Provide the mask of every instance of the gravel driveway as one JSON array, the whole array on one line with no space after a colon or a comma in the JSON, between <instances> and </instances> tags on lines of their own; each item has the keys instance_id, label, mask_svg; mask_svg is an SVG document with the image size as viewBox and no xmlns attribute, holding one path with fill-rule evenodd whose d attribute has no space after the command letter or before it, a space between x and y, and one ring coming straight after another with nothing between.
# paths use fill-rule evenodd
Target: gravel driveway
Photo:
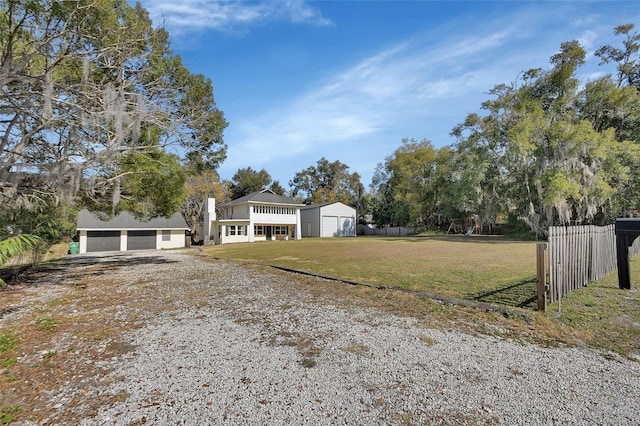
<instances>
[{"instance_id":1,"label":"gravel driveway","mask_svg":"<svg viewBox=\"0 0 640 426\"><path fill-rule=\"evenodd\" d=\"M143 301L164 307L123 337L132 350L101 359L94 367L106 372L87 399L120 395L116 402L100 408L79 422L86 425L173 424L357 425L420 424L587 424L638 425L640 417L640 363L583 349L551 349L493 337L471 336L458 331L425 328L417 319L394 316L374 309L338 304L335 300L312 295L297 283L298 277L199 258L187 251L119 253L118 258L143 259L133 267L110 267L107 278L143 289L130 298L123 296L122 305L110 313L125 324L134 310L144 315ZM49 398L62 407L79 389L74 383L66 383ZM87 269L95 261L110 262L110 256L83 259ZM39 423L60 423L60 419L54 416ZM0 321L12 320L10 314Z\"/></svg>"}]
</instances>

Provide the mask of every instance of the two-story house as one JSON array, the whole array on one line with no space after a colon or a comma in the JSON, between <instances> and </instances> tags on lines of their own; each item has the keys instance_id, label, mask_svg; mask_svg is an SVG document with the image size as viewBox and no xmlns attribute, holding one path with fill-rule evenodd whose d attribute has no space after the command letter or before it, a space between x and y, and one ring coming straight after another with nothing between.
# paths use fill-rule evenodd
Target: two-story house
<instances>
[{"instance_id":1,"label":"two-story house","mask_svg":"<svg viewBox=\"0 0 640 426\"><path fill-rule=\"evenodd\" d=\"M285 239L301 239L300 208L305 205L276 194L269 190L262 190L239 198L220 206L218 218L216 212L214 199L208 199L204 223L205 228L203 233L205 240L217 244Z\"/></svg>"}]
</instances>

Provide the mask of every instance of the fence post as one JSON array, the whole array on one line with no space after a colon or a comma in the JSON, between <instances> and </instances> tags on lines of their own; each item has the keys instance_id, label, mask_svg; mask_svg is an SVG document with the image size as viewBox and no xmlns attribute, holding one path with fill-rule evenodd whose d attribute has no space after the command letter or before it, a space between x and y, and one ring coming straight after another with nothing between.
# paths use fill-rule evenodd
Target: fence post
<instances>
[{"instance_id":1,"label":"fence post","mask_svg":"<svg viewBox=\"0 0 640 426\"><path fill-rule=\"evenodd\" d=\"M537 310L544 312L546 311L547 297L546 298L547 282L547 246L547 242L538 242L536 247L537 273Z\"/></svg>"}]
</instances>

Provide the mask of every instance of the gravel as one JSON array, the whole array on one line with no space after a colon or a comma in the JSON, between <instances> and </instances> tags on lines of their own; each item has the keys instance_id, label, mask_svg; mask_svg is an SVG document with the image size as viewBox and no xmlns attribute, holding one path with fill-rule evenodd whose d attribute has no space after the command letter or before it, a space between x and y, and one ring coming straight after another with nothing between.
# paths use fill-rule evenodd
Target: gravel
<instances>
[{"instance_id":1,"label":"gravel","mask_svg":"<svg viewBox=\"0 0 640 426\"><path fill-rule=\"evenodd\" d=\"M549 348L493 337L473 336L457 331L426 328L416 320L361 307L340 307L307 293L296 285L295 278L223 262L204 261L184 251L157 253L170 263L155 262L148 266L137 266L136 271L114 270L112 279L131 280L156 276L148 291L159 292L171 309L147 322L143 328L126 334L135 351L102 362L100 367L111 372L102 393L128 396L81 422L86 425L171 424L264 424L362 425L417 424L588 424L637 425L640 418L640 363L587 349ZM208 299L197 304L182 295L204 293Z\"/></svg>"}]
</instances>

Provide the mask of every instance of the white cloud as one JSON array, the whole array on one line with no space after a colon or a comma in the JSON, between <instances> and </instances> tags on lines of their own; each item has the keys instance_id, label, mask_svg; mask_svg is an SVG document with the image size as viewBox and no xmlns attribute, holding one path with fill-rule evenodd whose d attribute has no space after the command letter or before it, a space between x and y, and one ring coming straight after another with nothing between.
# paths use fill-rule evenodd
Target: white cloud
<instances>
[{"instance_id":1,"label":"white cloud","mask_svg":"<svg viewBox=\"0 0 640 426\"><path fill-rule=\"evenodd\" d=\"M323 17L320 11L299 0L291 0L281 3L274 9L280 12L284 17L289 19L295 23L307 23L320 26L333 25L333 24L330 20ZM274 1L267 4L273 5Z\"/></svg>"},{"instance_id":2,"label":"white cloud","mask_svg":"<svg viewBox=\"0 0 640 426\"><path fill-rule=\"evenodd\" d=\"M587 50L593 49L596 42L599 36L597 32L590 30L585 30L577 39L581 46Z\"/></svg>"},{"instance_id":3,"label":"white cloud","mask_svg":"<svg viewBox=\"0 0 640 426\"><path fill-rule=\"evenodd\" d=\"M231 149L238 152L252 152L261 164L268 164L276 158L293 158L322 146L337 146L356 143L392 127L403 127L410 120L423 119L430 114L442 114L441 109L456 108L454 101L470 93L484 93L495 84L501 62L497 59L481 68L470 71L470 64L477 63L477 55L500 48L509 35L507 29L481 36L475 35L465 40L459 39L447 45L433 45L424 40L407 41L358 62L329 76L315 88L291 100L286 104L261 116L244 117L233 131L242 135L241 142ZM233 168L235 164L230 162L224 165ZM468 111L462 111L461 120Z\"/></svg>"},{"instance_id":4,"label":"white cloud","mask_svg":"<svg viewBox=\"0 0 640 426\"><path fill-rule=\"evenodd\" d=\"M318 26L332 25L331 21L323 17L320 11L301 1L266 1L252 2L208 0L183 0L179 2L172 0L142 0L143 5L148 11L155 25L165 25L170 31L173 36L182 34L196 30L214 30L228 32L241 31L254 24L271 21L281 21Z\"/></svg>"}]
</instances>

